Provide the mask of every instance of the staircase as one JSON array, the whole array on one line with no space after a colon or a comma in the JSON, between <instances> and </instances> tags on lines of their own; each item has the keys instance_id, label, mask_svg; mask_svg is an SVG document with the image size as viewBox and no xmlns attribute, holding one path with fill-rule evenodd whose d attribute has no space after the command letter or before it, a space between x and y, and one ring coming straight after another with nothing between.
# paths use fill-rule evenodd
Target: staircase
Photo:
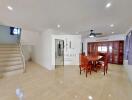
<instances>
[{"instance_id":1,"label":"staircase","mask_svg":"<svg viewBox=\"0 0 132 100\"><path fill-rule=\"evenodd\" d=\"M24 57L22 53L21 45L15 44L0 44L0 76L3 75L8 75L17 73L24 72L25 70L25 62Z\"/></svg>"}]
</instances>

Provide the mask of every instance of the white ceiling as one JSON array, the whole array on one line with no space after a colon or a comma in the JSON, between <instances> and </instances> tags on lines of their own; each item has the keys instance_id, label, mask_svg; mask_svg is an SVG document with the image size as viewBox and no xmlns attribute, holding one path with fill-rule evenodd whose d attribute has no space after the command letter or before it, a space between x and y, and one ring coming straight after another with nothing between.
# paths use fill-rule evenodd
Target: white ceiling
<instances>
[{"instance_id":1,"label":"white ceiling","mask_svg":"<svg viewBox=\"0 0 132 100\"><path fill-rule=\"evenodd\" d=\"M102 32L106 34L111 34L111 32L120 33L124 33L132 24L132 11L131 13L132 7L132 0L1 0L0 3L0 24L14 25L22 27L22 28L31 30L36 31L42 31L49 28L56 29L57 29L57 24L60 24L61 26L59 30L66 32L71 33L79 32L83 34L84 31L88 31L92 29L96 30L96 32ZM108 2L112 2L112 6L106 10L105 6ZM8 4L9 5L13 7L13 11L9 11L7 8ZM116 26L112 28L111 28L109 24L113 24Z\"/></svg>"}]
</instances>

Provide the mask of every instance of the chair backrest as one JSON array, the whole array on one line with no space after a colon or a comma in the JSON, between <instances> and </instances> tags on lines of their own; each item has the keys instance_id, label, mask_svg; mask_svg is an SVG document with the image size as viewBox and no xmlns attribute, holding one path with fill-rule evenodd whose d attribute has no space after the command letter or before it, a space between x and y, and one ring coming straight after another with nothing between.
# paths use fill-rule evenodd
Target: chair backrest
<instances>
[{"instance_id":1,"label":"chair backrest","mask_svg":"<svg viewBox=\"0 0 132 100\"><path fill-rule=\"evenodd\" d=\"M87 65L87 61L88 63L86 56L84 56L83 59L84 65Z\"/></svg>"},{"instance_id":2,"label":"chair backrest","mask_svg":"<svg viewBox=\"0 0 132 100\"><path fill-rule=\"evenodd\" d=\"M87 56L84 56L83 59L84 65L85 67L89 67L90 65L90 64L89 60Z\"/></svg>"},{"instance_id":3,"label":"chair backrest","mask_svg":"<svg viewBox=\"0 0 132 100\"><path fill-rule=\"evenodd\" d=\"M85 56L81 54L80 55L80 67L84 67L88 66L89 62L87 56Z\"/></svg>"}]
</instances>

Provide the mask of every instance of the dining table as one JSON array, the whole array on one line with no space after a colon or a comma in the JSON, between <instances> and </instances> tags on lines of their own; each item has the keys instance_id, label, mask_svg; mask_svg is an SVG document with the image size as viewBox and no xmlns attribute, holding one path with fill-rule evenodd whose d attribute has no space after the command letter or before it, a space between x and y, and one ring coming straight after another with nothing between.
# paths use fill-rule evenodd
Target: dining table
<instances>
[{"instance_id":1,"label":"dining table","mask_svg":"<svg viewBox=\"0 0 132 100\"><path fill-rule=\"evenodd\" d=\"M96 62L100 60L103 56L97 55L88 55L87 58L90 63L91 61L92 66L92 70L96 72L97 72L96 63Z\"/></svg>"},{"instance_id":2,"label":"dining table","mask_svg":"<svg viewBox=\"0 0 132 100\"><path fill-rule=\"evenodd\" d=\"M87 57L89 61L95 61L99 60L104 56L96 56L88 55Z\"/></svg>"}]
</instances>

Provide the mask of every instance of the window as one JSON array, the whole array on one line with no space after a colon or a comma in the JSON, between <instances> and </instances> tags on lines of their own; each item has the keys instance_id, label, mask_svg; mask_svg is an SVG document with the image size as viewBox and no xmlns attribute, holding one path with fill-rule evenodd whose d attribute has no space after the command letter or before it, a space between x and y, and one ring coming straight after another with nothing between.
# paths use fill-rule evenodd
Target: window
<instances>
[{"instance_id":1,"label":"window","mask_svg":"<svg viewBox=\"0 0 132 100\"><path fill-rule=\"evenodd\" d=\"M104 52L102 53L107 52L107 46L98 46L98 52Z\"/></svg>"},{"instance_id":2,"label":"window","mask_svg":"<svg viewBox=\"0 0 132 100\"><path fill-rule=\"evenodd\" d=\"M109 46L109 52L112 53L112 46Z\"/></svg>"},{"instance_id":3,"label":"window","mask_svg":"<svg viewBox=\"0 0 132 100\"><path fill-rule=\"evenodd\" d=\"M16 34L20 34L20 29L18 28L14 28L13 33Z\"/></svg>"},{"instance_id":4,"label":"window","mask_svg":"<svg viewBox=\"0 0 132 100\"><path fill-rule=\"evenodd\" d=\"M102 50L101 51L101 46L98 46L98 51L101 52Z\"/></svg>"},{"instance_id":5,"label":"window","mask_svg":"<svg viewBox=\"0 0 132 100\"><path fill-rule=\"evenodd\" d=\"M21 28L11 27L10 28L10 34L13 35L20 35L21 32Z\"/></svg>"}]
</instances>

